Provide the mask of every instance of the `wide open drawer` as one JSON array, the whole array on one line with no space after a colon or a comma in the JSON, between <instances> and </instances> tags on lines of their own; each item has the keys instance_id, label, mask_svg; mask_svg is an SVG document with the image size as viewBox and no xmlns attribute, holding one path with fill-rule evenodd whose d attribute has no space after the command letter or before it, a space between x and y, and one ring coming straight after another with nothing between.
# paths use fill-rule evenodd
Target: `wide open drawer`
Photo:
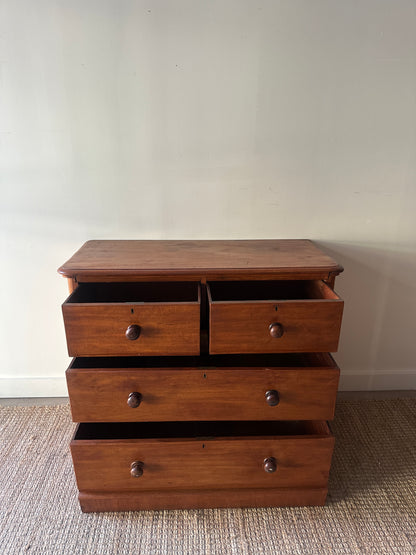
<instances>
[{"instance_id":1,"label":"wide open drawer","mask_svg":"<svg viewBox=\"0 0 416 555\"><path fill-rule=\"evenodd\" d=\"M303 281L258 281L236 282L210 282L207 286L209 301L209 349L211 354L232 353L324 352L333 352L337 351L343 308L343 302L333 290L321 280L305 280Z\"/></svg>"},{"instance_id":2,"label":"wide open drawer","mask_svg":"<svg viewBox=\"0 0 416 555\"><path fill-rule=\"evenodd\" d=\"M79 491L132 491L212 489L257 488L326 488L334 443L334 439L325 421L291 422L216 422L158 423L80 424L71 443L71 449Z\"/></svg>"},{"instance_id":3,"label":"wide open drawer","mask_svg":"<svg viewBox=\"0 0 416 555\"><path fill-rule=\"evenodd\" d=\"M190 282L159 282L155 283L81 283L62 305L69 355L74 356L173 355L192 355L199 354L200 337L200 287L198 283Z\"/></svg>"},{"instance_id":4,"label":"wide open drawer","mask_svg":"<svg viewBox=\"0 0 416 555\"><path fill-rule=\"evenodd\" d=\"M330 354L305 354L238 355L195 357L157 357L75 358L66 373L73 420L77 422L219 420L332 420L334 412L339 375L339 369Z\"/></svg>"}]
</instances>

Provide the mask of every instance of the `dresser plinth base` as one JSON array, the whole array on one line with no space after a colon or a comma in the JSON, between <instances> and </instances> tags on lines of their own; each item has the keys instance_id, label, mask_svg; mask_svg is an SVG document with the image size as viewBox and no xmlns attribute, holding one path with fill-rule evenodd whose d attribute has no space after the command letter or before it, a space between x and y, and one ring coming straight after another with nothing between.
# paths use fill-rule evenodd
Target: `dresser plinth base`
<instances>
[{"instance_id":1,"label":"dresser plinth base","mask_svg":"<svg viewBox=\"0 0 416 555\"><path fill-rule=\"evenodd\" d=\"M83 512L102 512L148 510L171 509L191 509L249 507L317 506L324 506L327 494L327 488L308 488L302 489L278 488L280 489L208 490L193 490L149 491L137 493L127 492L80 492L78 497Z\"/></svg>"}]
</instances>

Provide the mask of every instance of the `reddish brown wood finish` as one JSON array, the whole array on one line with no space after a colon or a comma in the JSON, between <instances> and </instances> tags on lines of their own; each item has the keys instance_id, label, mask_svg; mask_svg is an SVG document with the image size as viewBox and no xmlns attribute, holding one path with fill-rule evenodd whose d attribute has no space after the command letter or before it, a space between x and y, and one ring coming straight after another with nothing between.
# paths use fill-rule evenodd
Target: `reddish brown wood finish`
<instances>
[{"instance_id":1,"label":"reddish brown wood finish","mask_svg":"<svg viewBox=\"0 0 416 555\"><path fill-rule=\"evenodd\" d=\"M275 458L273 457L267 457L263 462L263 467L266 473L272 473L276 472L277 468L277 462Z\"/></svg>"},{"instance_id":2,"label":"reddish brown wood finish","mask_svg":"<svg viewBox=\"0 0 416 555\"><path fill-rule=\"evenodd\" d=\"M209 348L211 354L232 353L267 353L290 352L333 352L337 351L343 310L343 302L323 281L313 286L319 297L300 300L291 300L279 299L267 301L244 300L240 301L216 301L210 292L210 287L207 283L210 308L210 325ZM272 334L271 330L280 326L281 333Z\"/></svg>"},{"instance_id":3,"label":"reddish brown wood finish","mask_svg":"<svg viewBox=\"0 0 416 555\"><path fill-rule=\"evenodd\" d=\"M70 444L79 491L143 491L196 488L200 489L237 488L326 488L332 455L334 440L327 427L322 423L317 423L320 433L300 436L254 437L233 437L193 439L120 439L114 440L74 439ZM143 476L138 480L131 476L131 466L134 461L143 461ZM264 460L270 457L276 458L277 472L265 472Z\"/></svg>"},{"instance_id":4,"label":"reddish brown wood finish","mask_svg":"<svg viewBox=\"0 0 416 555\"><path fill-rule=\"evenodd\" d=\"M269 406L276 406L279 404L280 400L280 396L278 391L276 390L267 390L265 394L265 399Z\"/></svg>"},{"instance_id":5,"label":"reddish brown wood finish","mask_svg":"<svg viewBox=\"0 0 416 555\"><path fill-rule=\"evenodd\" d=\"M83 512L153 509L321 505L325 503L329 470L334 441L324 420L333 418L339 371L331 356L318 351L336 351L343 303L331 288L343 268L308 240L262 240L258 241L89 241L58 270L67 280L77 302L68 299L63 308L69 354L86 357L83 367L73 363L66 373L73 418L89 429L77 435L71 446ZM235 282L237 288L242 280L256 280L261 291L269 280L310 280L308 297L274 300L206 300L206 282ZM200 355L200 339L204 356L208 351L208 339L211 353L314 352L307 364L278 365L241 363L201 367L199 360L183 366L146 362L142 355L162 356L171 355ZM204 294L192 303L187 297L155 299L155 291L165 292L168 282L198 282ZM135 290L153 288L145 302L122 298L124 292ZM239 433L208 433L212 426L223 430L237 426ZM100 298L105 288L119 289L112 300ZM124 356L138 356L143 363L123 363ZM136 435L125 435L119 426L142 431ZM98 297L90 302L82 291L98 292ZM175 290L191 290L196 284L180 284ZM313 364L312 356L322 360ZM119 430L110 436L108 430Z\"/></svg>"},{"instance_id":6,"label":"reddish brown wood finish","mask_svg":"<svg viewBox=\"0 0 416 555\"><path fill-rule=\"evenodd\" d=\"M78 284L74 278L68 278L67 280L69 293L72 294L76 288Z\"/></svg>"},{"instance_id":7,"label":"reddish brown wood finish","mask_svg":"<svg viewBox=\"0 0 416 555\"><path fill-rule=\"evenodd\" d=\"M324 368L194 368L174 369L170 368L110 369L83 369L69 368L66 373L73 420L77 422L107 422L213 420L325 420L333 418L340 369L334 363L334 367ZM127 403L131 392L139 392L142 396L140 405L136 408L130 408ZM278 390L279 402L274 407L268 404L265 393L271 390Z\"/></svg>"},{"instance_id":8,"label":"reddish brown wood finish","mask_svg":"<svg viewBox=\"0 0 416 555\"><path fill-rule=\"evenodd\" d=\"M131 392L128 397L127 400L127 405L131 408L138 408L140 405L142 401L143 397L141 393L139 392ZM96 421L102 421L102 418L101 418ZM79 419L83 421L85 420L83 419Z\"/></svg>"},{"instance_id":9,"label":"reddish brown wood finish","mask_svg":"<svg viewBox=\"0 0 416 555\"><path fill-rule=\"evenodd\" d=\"M142 461L133 461L130 466L130 473L131 477L135 478L139 478L143 476L144 464Z\"/></svg>"},{"instance_id":10,"label":"reddish brown wood finish","mask_svg":"<svg viewBox=\"0 0 416 555\"><path fill-rule=\"evenodd\" d=\"M324 505L327 494L327 488L283 488L251 489L215 489L193 490L171 490L140 491L138 494L130 491L126 492L79 492L79 498L80 504L83 512L126 511L166 509L199 509L222 507L249 507L320 506Z\"/></svg>"},{"instance_id":11,"label":"reddish brown wood finish","mask_svg":"<svg viewBox=\"0 0 416 555\"><path fill-rule=\"evenodd\" d=\"M141 333L141 327L136 324L132 324L134 325L129 325L127 329L126 330L125 335L127 339L133 341L138 339Z\"/></svg>"},{"instance_id":12,"label":"reddish brown wood finish","mask_svg":"<svg viewBox=\"0 0 416 555\"><path fill-rule=\"evenodd\" d=\"M65 303L62 307L68 347L69 356L94 356L157 355L162 353L168 355L192 355L199 354L200 348L200 307L199 302L182 303L149 303L141 305L122 303L78 303L71 304ZM129 340L126 336L126 330L132 325L140 326L140 335L136 341Z\"/></svg>"},{"instance_id":13,"label":"reddish brown wood finish","mask_svg":"<svg viewBox=\"0 0 416 555\"><path fill-rule=\"evenodd\" d=\"M63 275L69 277L77 276L77 281L107 281L151 279L158 280L172 279L176 276L180 279L240 279L270 279L270 275L293 278L294 274L300 279L327 279L330 273L338 274L344 269L309 240L240 240L226 241L222 240L206 241L87 241L78 252L57 270Z\"/></svg>"},{"instance_id":14,"label":"reddish brown wood finish","mask_svg":"<svg viewBox=\"0 0 416 555\"><path fill-rule=\"evenodd\" d=\"M270 336L274 338L281 338L284 332L284 329L282 324L274 322L275 323L270 324L269 326L269 330Z\"/></svg>"}]
</instances>

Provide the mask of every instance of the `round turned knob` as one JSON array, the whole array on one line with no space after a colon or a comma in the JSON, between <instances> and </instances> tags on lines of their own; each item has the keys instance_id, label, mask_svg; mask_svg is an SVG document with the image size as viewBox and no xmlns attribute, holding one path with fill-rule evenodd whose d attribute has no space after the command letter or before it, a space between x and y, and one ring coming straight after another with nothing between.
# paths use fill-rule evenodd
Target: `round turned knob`
<instances>
[{"instance_id":1,"label":"round turned knob","mask_svg":"<svg viewBox=\"0 0 416 555\"><path fill-rule=\"evenodd\" d=\"M278 405L280 398L279 400L279 395L278 391L274 390L268 390L265 394L266 401L269 406L274 406Z\"/></svg>"},{"instance_id":2,"label":"round turned knob","mask_svg":"<svg viewBox=\"0 0 416 555\"><path fill-rule=\"evenodd\" d=\"M135 462L131 463L131 468L130 472L132 477L137 478L141 477L143 475L143 471L144 463L141 461L133 461Z\"/></svg>"},{"instance_id":3,"label":"round turned knob","mask_svg":"<svg viewBox=\"0 0 416 555\"><path fill-rule=\"evenodd\" d=\"M127 339L132 340L136 340L140 337L141 329L139 325L133 324L134 325L129 325L125 333Z\"/></svg>"},{"instance_id":4,"label":"round turned knob","mask_svg":"<svg viewBox=\"0 0 416 555\"><path fill-rule=\"evenodd\" d=\"M276 471L277 469L277 462L275 458L273 457L269 457L265 459L264 460L264 468L265 472L270 473L272 473Z\"/></svg>"},{"instance_id":5,"label":"round turned knob","mask_svg":"<svg viewBox=\"0 0 416 555\"><path fill-rule=\"evenodd\" d=\"M271 323L269 327L269 331L270 335L274 338L281 338L284 332L283 325L279 323Z\"/></svg>"},{"instance_id":6,"label":"round turned knob","mask_svg":"<svg viewBox=\"0 0 416 555\"><path fill-rule=\"evenodd\" d=\"M142 399L142 394L138 392L131 392L128 397L127 403L129 407L133 408L137 408L141 403Z\"/></svg>"}]
</instances>

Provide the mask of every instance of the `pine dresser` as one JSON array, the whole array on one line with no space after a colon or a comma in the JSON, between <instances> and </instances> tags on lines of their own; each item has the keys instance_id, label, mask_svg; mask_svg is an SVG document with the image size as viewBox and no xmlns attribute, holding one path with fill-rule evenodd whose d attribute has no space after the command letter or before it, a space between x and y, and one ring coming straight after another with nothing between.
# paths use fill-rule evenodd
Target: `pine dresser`
<instances>
[{"instance_id":1,"label":"pine dresser","mask_svg":"<svg viewBox=\"0 0 416 555\"><path fill-rule=\"evenodd\" d=\"M58 271L69 280L70 294L62 306L68 350L72 360L66 374L73 421L78 423L71 448L81 507L84 512L184 508L320 505L325 504L334 440L327 422L333 418L340 371L330 353L337 350L344 303L334 291L334 280L343 268L309 240L95 241L86 242Z\"/></svg>"}]
</instances>

